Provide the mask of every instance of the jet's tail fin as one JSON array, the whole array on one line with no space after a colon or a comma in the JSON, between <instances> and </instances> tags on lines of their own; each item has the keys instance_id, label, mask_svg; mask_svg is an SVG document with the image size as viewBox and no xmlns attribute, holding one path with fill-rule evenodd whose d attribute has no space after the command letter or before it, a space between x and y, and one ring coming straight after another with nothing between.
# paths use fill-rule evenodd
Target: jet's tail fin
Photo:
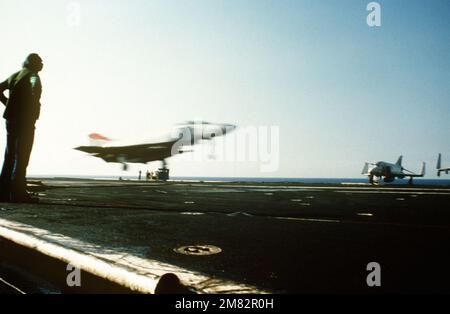
<instances>
[{"instance_id":1,"label":"jet's tail fin","mask_svg":"<svg viewBox=\"0 0 450 314\"><path fill-rule=\"evenodd\" d=\"M402 162L403 156L401 156L403 155L399 156L398 161L397 159L396 165L401 166L402 166Z\"/></svg>"},{"instance_id":2,"label":"jet's tail fin","mask_svg":"<svg viewBox=\"0 0 450 314\"><path fill-rule=\"evenodd\" d=\"M89 135L90 144L93 146L100 146L112 141L112 139L97 133L93 133Z\"/></svg>"}]
</instances>

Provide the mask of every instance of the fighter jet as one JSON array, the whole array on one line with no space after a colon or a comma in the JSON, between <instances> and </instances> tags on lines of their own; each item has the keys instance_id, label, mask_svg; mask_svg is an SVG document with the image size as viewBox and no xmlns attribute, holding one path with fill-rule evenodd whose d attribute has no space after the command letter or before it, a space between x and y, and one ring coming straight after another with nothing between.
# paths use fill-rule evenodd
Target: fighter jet
<instances>
[{"instance_id":1,"label":"fighter jet","mask_svg":"<svg viewBox=\"0 0 450 314\"><path fill-rule=\"evenodd\" d=\"M128 170L128 163L141 163L143 164L154 161L162 161L163 166L159 171L167 173L168 179L167 159L175 155L188 152L192 152L192 146L205 141L214 139L215 137L224 136L234 130L236 126L231 124L188 121L188 122L176 125L171 131L166 133L160 140L150 141L132 145L119 145L109 138L97 133L90 134L89 137L91 142L91 146L81 146L74 149L87 153L94 157L100 158L109 163L121 163L124 171Z\"/></svg>"},{"instance_id":2,"label":"fighter jet","mask_svg":"<svg viewBox=\"0 0 450 314\"><path fill-rule=\"evenodd\" d=\"M425 173L425 162L422 163L422 168L419 174L414 173L402 167L402 162L403 156L400 156L395 164L387 162L381 161L373 163L374 162L366 162L362 171L362 174L369 177L369 181L372 185L375 182L374 177L379 178L380 180L384 177L383 181L388 183L393 182L397 178L402 179L409 176L409 184L412 184L413 178L416 177L424 177Z\"/></svg>"},{"instance_id":3,"label":"fighter jet","mask_svg":"<svg viewBox=\"0 0 450 314\"><path fill-rule=\"evenodd\" d=\"M441 166L441 154L438 155L437 167L436 165L437 171L437 176L440 177L441 173L442 172L446 172L444 173L449 174L450 170L450 167L444 168Z\"/></svg>"}]
</instances>

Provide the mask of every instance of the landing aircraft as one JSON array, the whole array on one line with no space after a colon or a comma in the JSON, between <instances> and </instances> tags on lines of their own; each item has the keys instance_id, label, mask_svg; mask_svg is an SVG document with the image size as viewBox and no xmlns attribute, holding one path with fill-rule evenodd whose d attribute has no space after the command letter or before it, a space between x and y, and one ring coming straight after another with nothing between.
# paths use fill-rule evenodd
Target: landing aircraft
<instances>
[{"instance_id":1,"label":"landing aircraft","mask_svg":"<svg viewBox=\"0 0 450 314\"><path fill-rule=\"evenodd\" d=\"M450 167L444 168L441 166L441 154L438 155L437 167L436 165L437 171L437 176L440 177L441 173L442 172L446 172L444 173L449 174L450 170Z\"/></svg>"},{"instance_id":2,"label":"landing aircraft","mask_svg":"<svg viewBox=\"0 0 450 314\"><path fill-rule=\"evenodd\" d=\"M395 164L387 162L381 161L374 163L370 162L366 162L362 171L362 174L368 176L370 184L374 184L374 177L379 178L380 180L384 177L383 181L388 183L392 182L397 178L402 179L409 176L409 184L412 184L413 178L416 177L424 177L425 173L425 162L422 163L422 168L419 174L414 173L402 167L402 162L403 156L400 156Z\"/></svg>"},{"instance_id":3,"label":"landing aircraft","mask_svg":"<svg viewBox=\"0 0 450 314\"><path fill-rule=\"evenodd\" d=\"M162 161L163 166L159 171L167 173L168 179L167 159L175 155L193 151L192 146L219 136L225 136L237 127L231 124L189 121L177 125L169 132L165 134L158 140L149 141L131 145L119 145L113 140L107 137L97 133L90 134L89 138L91 142L91 146L81 146L74 149L87 153L94 157L100 158L109 163L121 163L124 171L128 170L128 163L140 163L144 164L154 161Z\"/></svg>"}]
</instances>

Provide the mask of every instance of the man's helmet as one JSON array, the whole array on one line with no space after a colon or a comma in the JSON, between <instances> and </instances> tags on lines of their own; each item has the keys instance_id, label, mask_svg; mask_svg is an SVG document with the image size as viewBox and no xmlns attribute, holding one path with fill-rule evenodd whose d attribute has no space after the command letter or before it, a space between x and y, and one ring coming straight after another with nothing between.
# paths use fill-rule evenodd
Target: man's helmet
<instances>
[{"instance_id":1,"label":"man's helmet","mask_svg":"<svg viewBox=\"0 0 450 314\"><path fill-rule=\"evenodd\" d=\"M26 68L32 71L37 72L41 71L43 67L43 62L41 58L38 54L34 53L30 53L32 54L28 55L23 65Z\"/></svg>"}]
</instances>

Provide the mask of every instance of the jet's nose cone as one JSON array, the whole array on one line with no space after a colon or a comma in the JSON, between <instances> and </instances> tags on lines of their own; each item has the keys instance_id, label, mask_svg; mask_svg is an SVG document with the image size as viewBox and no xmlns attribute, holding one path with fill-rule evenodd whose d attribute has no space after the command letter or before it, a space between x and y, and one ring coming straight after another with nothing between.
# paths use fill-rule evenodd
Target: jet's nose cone
<instances>
[{"instance_id":1,"label":"jet's nose cone","mask_svg":"<svg viewBox=\"0 0 450 314\"><path fill-rule=\"evenodd\" d=\"M81 146L74 148L74 149L79 151L88 153L92 153L92 148L87 146Z\"/></svg>"},{"instance_id":2,"label":"jet's nose cone","mask_svg":"<svg viewBox=\"0 0 450 314\"><path fill-rule=\"evenodd\" d=\"M237 127L236 125L232 124L224 124L225 128L229 131L232 131L236 129Z\"/></svg>"}]
</instances>

